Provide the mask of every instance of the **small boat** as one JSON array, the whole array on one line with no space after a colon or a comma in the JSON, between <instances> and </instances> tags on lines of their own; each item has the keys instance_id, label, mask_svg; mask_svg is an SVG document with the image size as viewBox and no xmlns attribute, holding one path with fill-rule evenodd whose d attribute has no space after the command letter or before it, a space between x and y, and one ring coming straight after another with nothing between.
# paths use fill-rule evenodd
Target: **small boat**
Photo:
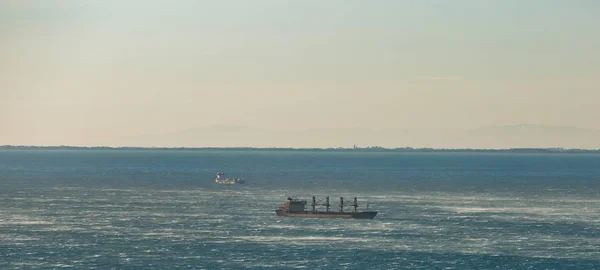
<instances>
[{"instance_id":1,"label":"small boat","mask_svg":"<svg viewBox=\"0 0 600 270\"><path fill-rule=\"evenodd\" d=\"M342 218L365 219L372 219L377 215L378 211L369 211L367 205L367 211L363 211L361 212L357 211L358 206L356 197L354 197L353 204L349 205L354 208L353 211L348 212L344 212L344 201L343 197L340 197L339 212L334 211L330 211L329 197L326 197L325 204L318 204L316 199L313 195L312 200L312 210L306 210L307 200L293 199L288 197L287 201L276 210L277 216L309 218ZM320 211L316 209L316 205L326 206L326 211Z\"/></svg>"},{"instance_id":2,"label":"small boat","mask_svg":"<svg viewBox=\"0 0 600 270\"><path fill-rule=\"evenodd\" d=\"M216 176L215 182L219 184L244 184L245 182L243 178L225 178L223 172L218 172Z\"/></svg>"}]
</instances>

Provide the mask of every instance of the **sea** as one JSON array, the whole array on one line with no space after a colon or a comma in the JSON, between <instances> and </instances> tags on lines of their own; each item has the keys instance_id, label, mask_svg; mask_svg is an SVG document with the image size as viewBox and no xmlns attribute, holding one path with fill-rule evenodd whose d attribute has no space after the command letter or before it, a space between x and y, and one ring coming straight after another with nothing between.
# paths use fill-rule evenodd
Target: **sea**
<instances>
[{"instance_id":1,"label":"sea","mask_svg":"<svg viewBox=\"0 0 600 270\"><path fill-rule=\"evenodd\" d=\"M600 269L600 154L435 153L237 150L0 150L0 269L372 269ZM289 197L311 200L313 195L321 202L329 195L333 209L337 209L340 196L348 202L358 196L359 211L366 209L379 211L373 220L337 219L312 219L277 217L274 211ZM229 177L244 177L245 185L219 185L213 180L220 169Z\"/></svg>"}]
</instances>

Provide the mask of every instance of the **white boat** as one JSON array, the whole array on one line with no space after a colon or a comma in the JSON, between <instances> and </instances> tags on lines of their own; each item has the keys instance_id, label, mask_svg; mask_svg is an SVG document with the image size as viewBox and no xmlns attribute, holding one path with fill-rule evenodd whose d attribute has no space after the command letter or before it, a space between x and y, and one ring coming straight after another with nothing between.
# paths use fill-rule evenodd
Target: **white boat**
<instances>
[{"instance_id":1,"label":"white boat","mask_svg":"<svg viewBox=\"0 0 600 270\"><path fill-rule=\"evenodd\" d=\"M244 184L244 179L242 178L225 178L223 172L218 172L216 176L215 182L219 184Z\"/></svg>"}]
</instances>

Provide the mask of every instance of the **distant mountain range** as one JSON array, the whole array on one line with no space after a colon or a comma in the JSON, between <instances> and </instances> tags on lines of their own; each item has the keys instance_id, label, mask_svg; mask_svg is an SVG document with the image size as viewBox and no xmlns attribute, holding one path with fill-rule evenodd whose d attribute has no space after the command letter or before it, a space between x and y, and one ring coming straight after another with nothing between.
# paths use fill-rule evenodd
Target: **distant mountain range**
<instances>
[{"instance_id":1,"label":"distant mountain range","mask_svg":"<svg viewBox=\"0 0 600 270\"><path fill-rule=\"evenodd\" d=\"M124 146L151 147L281 147L308 148L323 148L336 147L351 148L355 145L360 147L373 146L379 146L388 148L407 147L447 148L460 149L466 148L481 149L538 148L557 148L600 149L600 130L579 128L570 126L523 125L496 126L474 129L388 129L342 128L310 129L291 131L270 130L241 126L210 126L163 134L155 134L123 138L118 138L118 144Z\"/></svg>"}]
</instances>

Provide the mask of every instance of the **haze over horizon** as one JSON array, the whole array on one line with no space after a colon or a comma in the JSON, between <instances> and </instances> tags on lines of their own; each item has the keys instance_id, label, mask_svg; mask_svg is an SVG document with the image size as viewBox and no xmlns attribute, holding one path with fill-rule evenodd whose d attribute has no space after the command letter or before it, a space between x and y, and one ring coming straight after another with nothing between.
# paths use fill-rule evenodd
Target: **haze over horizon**
<instances>
[{"instance_id":1,"label":"haze over horizon","mask_svg":"<svg viewBox=\"0 0 600 270\"><path fill-rule=\"evenodd\" d=\"M199 146L347 147L352 144L397 147L478 148L553 147L600 149L600 27L600 2L594 1L406 1L219 1L215 2L183 1L26 1L8 0L0 4L0 145L64 145ZM239 126L256 128L263 131L207 131L205 127ZM325 128L335 130L328 133L312 131Z\"/></svg>"}]
</instances>

